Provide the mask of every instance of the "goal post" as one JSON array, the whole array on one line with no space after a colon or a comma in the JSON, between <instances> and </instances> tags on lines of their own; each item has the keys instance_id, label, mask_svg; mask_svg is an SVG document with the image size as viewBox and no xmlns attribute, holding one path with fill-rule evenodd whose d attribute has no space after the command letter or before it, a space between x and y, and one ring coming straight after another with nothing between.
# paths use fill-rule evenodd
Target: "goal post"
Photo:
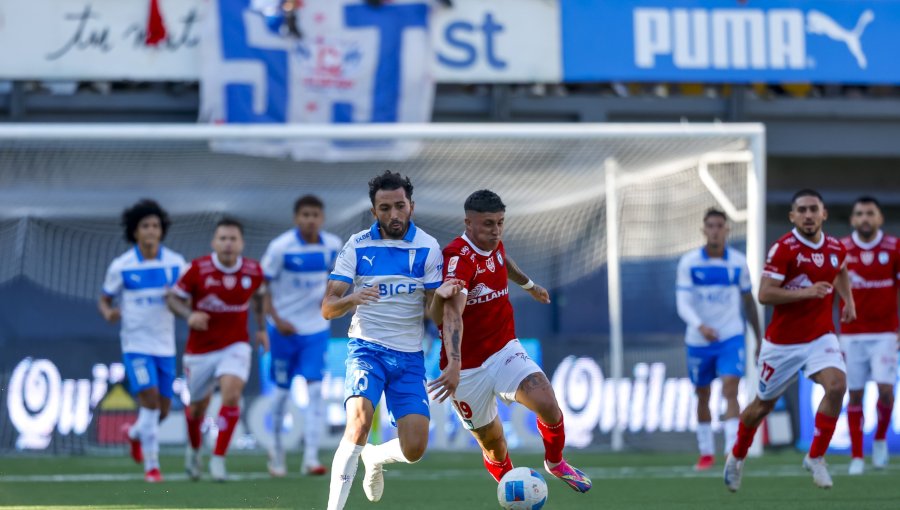
<instances>
[{"instance_id":1,"label":"goal post","mask_svg":"<svg viewBox=\"0 0 900 510\"><path fill-rule=\"evenodd\" d=\"M624 449L630 435L651 430L635 413L637 385L627 382L637 363L667 362L671 373L683 372L683 348L674 311L673 260L689 249L699 247L702 212L713 205L726 211L733 223L733 238L745 246L755 291L764 258L766 162L764 131L762 124L501 124L335 125L0 124L0 229L0 285L19 277L51 293L75 299L95 299L107 263L124 248L117 218L123 207L145 196L157 198L176 219L167 242L190 258L208 252L208 228L223 214L235 215L247 223L247 254L258 258L268 241L290 226L290 207L295 197L307 193L319 194L326 202L326 228L345 238L372 223L366 181L387 168L410 176L415 187L415 222L444 244L463 231L463 200L480 187L495 190L508 206L504 242L510 255L537 281L561 297L544 313L513 288L523 336L555 338L553 345L544 345L551 362L566 356L567 338L591 338L586 356L593 356L605 376L601 394L566 394L564 409L584 409L586 400L612 397L613 403L603 405L604 417L571 426L600 437L607 431L611 449ZM397 141L414 144L402 157L376 161L306 161L218 152L216 144L270 142L284 143ZM756 387L752 356L748 356L745 399ZM62 251L75 261L62 268L48 262ZM679 403L669 429L682 432L679 413L686 404ZM651 401L641 411L649 416Z\"/></svg>"}]
</instances>

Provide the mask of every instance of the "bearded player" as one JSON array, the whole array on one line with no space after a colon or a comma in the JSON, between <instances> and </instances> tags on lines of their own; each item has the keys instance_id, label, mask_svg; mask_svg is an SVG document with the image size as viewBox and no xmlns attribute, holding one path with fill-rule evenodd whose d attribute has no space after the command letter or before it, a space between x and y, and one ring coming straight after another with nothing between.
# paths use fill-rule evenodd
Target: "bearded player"
<instances>
[{"instance_id":1,"label":"bearded player","mask_svg":"<svg viewBox=\"0 0 900 510\"><path fill-rule=\"evenodd\" d=\"M863 456L863 399L866 382L871 379L878 385L877 424L872 445L872 464L877 469L883 469L888 464L888 451L886 438L894 403L894 385L897 375L898 323L898 289L900 285L900 256L897 237L884 234L881 228L884 221L880 205L874 197L861 197L855 203L851 215L852 235L841 240L848 254L847 260L853 296L857 307L857 320L841 327L841 344L847 366L849 397L847 416L850 433L852 458L849 468L849 475L863 474L865 467Z\"/></svg>"},{"instance_id":2,"label":"bearded player","mask_svg":"<svg viewBox=\"0 0 900 510\"><path fill-rule=\"evenodd\" d=\"M824 388L824 395L815 417L815 433L808 453L803 460L803 466L812 473L814 483L819 487L828 489L833 485L824 457L841 411L846 385L846 369L835 330L832 313L835 290L845 302L840 321L847 324L857 318L846 263L846 252L839 240L824 233L822 229L827 213L821 195L814 190L804 189L794 194L789 217L795 228L780 238L769 250L760 283L759 302L765 305L771 305L775 308L758 357L759 386L756 398L741 413L737 439L725 462L724 477L726 487L734 493L740 488L744 461L758 426L771 411L779 398L802 370L806 376Z\"/></svg>"},{"instance_id":3,"label":"bearded player","mask_svg":"<svg viewBox=\"0 0 900 510\"><path fill-rule=\"evenodd\" d=\"M498 194L488 190L479 190L470 195L464 204L466 232L444 248L444 281L462 281L463 291L447 300L437 295L432 305L432 314L438 324L442 322L441 376L429 384L429 391L439 403L451 397L456 414L482 447L484 466L497 482L513 468L496 403L497 396L506 403L518 402L537 414L537 426L545 447L545 469L580 493L588 492L592 481L583 473L568 464L563 457L565 438L563 416L550 383L540 367L530 359L515 336L513 311L508 294L508 279L517 283L538 302L550 303L549 293L525 275L507 256L501 239L504 226L505 206Z\"/></svg>"}]
</instances>

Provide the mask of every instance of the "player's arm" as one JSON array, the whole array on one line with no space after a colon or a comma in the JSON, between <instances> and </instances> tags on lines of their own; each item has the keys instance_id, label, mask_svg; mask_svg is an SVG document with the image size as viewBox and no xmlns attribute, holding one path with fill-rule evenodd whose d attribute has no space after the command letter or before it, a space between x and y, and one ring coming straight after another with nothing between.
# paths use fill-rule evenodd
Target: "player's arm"
<instances>
[{"instance_id":1,"label":"player's arm","mask_svg":"<svg viewBox=\"0 0 900 510\"><path fill-rule=\"evenodd\" d=\"M321 307L323 319L330 320L342 317L352 310L357 306L374 303L379 300L379 292L373 287L362 287L358 288L352 293L345 296L350 287L350 283L341 280L333 279L329 279L327 283L325 294Z\"/></svg>"},{"instance_id":2,"label":"player's arm","mask_svg":"<svg viewBox=\"0 0 900 510\"><path fill-rule=\"evenodd\" d=\"M505 257L509 280L519 285L530 294L537 301L546 304L550 304L550 299L548 291L541 286L534 283L519 267L508 255Z\"/></svg>"},{"instance_id":3,"label":"player's arm","mask_svg":"<svg viewBox=\"0 0 900 510\"><path fill-rule=\"evenodd\" d=\"M694 308L692 291L693 287L689 264L683 258L679 263L676 275L676 310L678 315L686 324L689 328L698 330L707 341L713 342L718 340L718 333L715 329L705 325L698 311Z\"/></svg>"},{"instance_id":4,"label":"player's arm","mask_svg":"<svg viewBox=\"0 0 900 510\"><path fill-rule=\"evenodd\" d=\"M453 296L443 300L442 327L444 348L447 354L447 365L442 371L440 377L428 384L428 392L432 394L432 398L438 402L442 402L454 396L459 383L461 364L461 344L463 332L463 322L462 315L466 302L466 292L458 292Z\"/></svg>"},{"instance_id":5,"label":"player's arm","mask_svg":"<svg viewBox=\"0 0 900 510\"><path fill-rule=\"evenodd\" d=\"M182 294L178 294L173 290L166 295L166 302L169 309L176 315L186 320L190 328L195 330L204 331L208 329L209 316L206 312L192 310L190 297Z\"/></svg>"},{"instance_id":6,"label":"player's arm","mask_svg":"<svg viewBox=\"0 0 900 510\"><path fill-rule=\"evenodd\" d=\"M256 323L257 329L255 336L256 345L261 346L265 352L269 350L269 342L265 324L266 308L266 298L269 294L267 289L267 285L263 284L251 298L251 303L254 319Z\"/></svg>"},{"instance_id":7,"label":"player's arm","mask_svg":"<svg viewBox=\"0 0 900 510\"><path fill-rule=\"evenodd\" d=\"M753 331L755 338L756 349L755 350L758 357L758 354L762 338L761 328L756 303L751 290L742 294L742 301L745 319L749 322L750 326Z\"/></svg>"},{"instance_id":8,"label":"player's arm","mask_svg":"<svg viewBox=\"0 0 900 510\"><path fill-rule=\"evenodd\" d=\"M291 336L297 333L296 329L290 322L285 320L280 317L273 303L270 286L266 284L265 289L262 297L264 312L265 315L271 318L278 332L286 336Z\"/></svg>"},{"instance_id":9,"label":"player's arm","mask_svg":"<svg viewBox=\"0 0 900 510\"><path fill-rule=\"evenodd\" d=\"M855 302L853 298L851 282L846 262L842 267L841 271L836 278L833 286L845 304L841 313L841 322L846 323L853 322L856 318Z\"/></svg>"},{"instance_id":10,"label":"player's arm","mask_svg":"<svg viewBox=\"0 0 900 510\"><path fill-rule=\"evenodd\" d=\"M114 304L113 297L105 294L101 294L98 300L98 309L106 322L114 323L120 320L121 316L120 309Z\"/></svg>"},{"instance_id":11,"label":"player's arm","mask_svg":"<svg viewBox=\"0 0 900 510\"><path fill-rule=\"evenodd\" d=\"M446 300L451 298L461 292L464 292L465 286L463 281L455 278L450 278L442 283L438 289L426 290L425 294L426 300L426 318L431 320L436 324L440 326L443 322L444 304Z\"/></svg>"},{"instance_id":12,"label":"player's arm","mask_svg":"<svg viewBox=\"0 0 900 510\"><path fill-rule=\"evenodd\" d=\"M783 289L783 280L774 279L770 277L762 276L760 284L760 289L758 299L761 304L766 305L776 305L787 304L802 301L809 299L821 299L829 295L833 290L833 285L827 282L817 282L809 287L798 289Z\"/></svg>"}]
</instances>

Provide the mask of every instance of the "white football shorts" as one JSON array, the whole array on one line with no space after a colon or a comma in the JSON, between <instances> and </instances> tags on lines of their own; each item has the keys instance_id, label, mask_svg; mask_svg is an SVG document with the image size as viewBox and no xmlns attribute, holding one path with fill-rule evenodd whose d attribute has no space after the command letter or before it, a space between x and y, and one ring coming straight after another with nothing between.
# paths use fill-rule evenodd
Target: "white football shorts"
<instances>
[{"instance_id":1,"label":"white football shorts","mask_svg":"<svg viewBox=\"0 0 900 510\"><path fill-rule=\"evenodd\" d=\"M518 340L514 339L509 342L499 351L490 356L480 367L461 370L460 379L453 403L454 409L465 427L470 430L477 429L489 424L498 416L497 396L506 404L514 403L517 390L522 381L531 374L542 372L541 368L530 358Z\"/></svg>"},{"instance_id":2,"label":"white football shorts","mask_svg":"<svg viewBox=\"0 0 900 510\"><path fill-rule=\"evenodd\" d=\"M802 369L806 377L810 377L823 369L832 367L847 372L838 340L834 334L828 333L808 343L787 345L776 344L764 340L761 348L757 367L759 376L758 396L762 400L773 400L780 397L797 376L798 372Z\"/></svg>"},{"instance_id":3,"label":"white football shorts","mask_svg":"<svg viewBox=\"0 0 900 510\"><path fill-rule=\"evenodd\" d=\"M210 395L214 389L219 377L223 375L232 375L238 377L246 382L249 377L251 366L251 347L249 343L241 341L234 343L216 351L200 354L184 354L183 359L184 370L191 403L201 401Z\"/></svg>"},{"instance_id":4,"label":"white football shorts","mask_svg":"<svg viewBox=\"0 0 900 510\"><path fill-rule=\"evenodd\" d=\"M841 335L840 341L847 366L847 382L849 390L863 390L867 381L872 380L879 384L885 384L894 385L897 377L898 359L898 333L874 333L872 334L863 334Z\"/></svg>"}]
</instances>

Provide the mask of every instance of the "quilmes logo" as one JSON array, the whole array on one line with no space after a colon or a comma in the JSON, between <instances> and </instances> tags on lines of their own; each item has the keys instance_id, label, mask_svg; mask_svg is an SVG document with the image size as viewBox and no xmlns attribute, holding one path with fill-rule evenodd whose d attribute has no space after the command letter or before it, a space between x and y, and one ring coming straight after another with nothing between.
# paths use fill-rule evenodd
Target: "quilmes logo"
<instances>
[{"instance_id":1,"label":"quilmes logo","mask_svg":"<svg viewBox=\"0 0 900 510\"><path fill-rule=\"evenodd\" d=\"M866 29L876 18L871 10L862 11L854 26L846 27L824 12L813 9L805 12L800 9L736 9L636 8L634 12L635 63L638 68L651 69L657 67L657 57L670 56L675 67L684 70L700 69L740 70L745 69L799 70L815 68L816 62L807 52L808 37L825 37L844 47L852 56L860 69L868 68L868 61L862 41Z\"/></svg>"}]
</instances>

